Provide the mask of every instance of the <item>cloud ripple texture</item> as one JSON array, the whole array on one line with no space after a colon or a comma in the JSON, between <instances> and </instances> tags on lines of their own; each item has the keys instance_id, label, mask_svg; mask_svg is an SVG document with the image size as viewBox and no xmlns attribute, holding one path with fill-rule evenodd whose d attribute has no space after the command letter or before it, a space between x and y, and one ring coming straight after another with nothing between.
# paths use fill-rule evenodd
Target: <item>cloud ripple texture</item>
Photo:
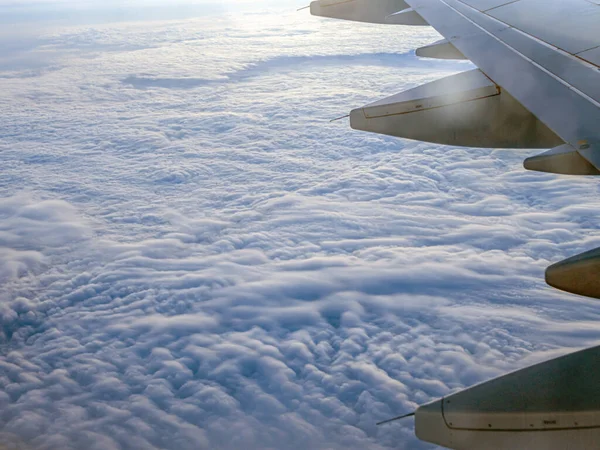
<instances>
[{"instance_id":1,"label":"cloud ripple texture","mask_svg":"<svg viewBox=\"0 0 600 450\"><path fill-rule=\"evenodd\" d=\"M549 263L600 245L597 229L598 191L596 180L524 172L520 164L528 151L453 148L355 132L343 122L327 122L355 107L431 80L472 68L468 63L417 59L411 50L437 39L433 30L340 23L289 12L265 10L259 14L232 12L188 20L120 23L46 29L27 38L5 34L0 61L0 368L0 446L33 449L431 449L414 438L411 419L381 427L374 424L468 385L600 340L599 311L594 301L560 293L543 284L543 270Z\"/></svg>"}]
</instances>

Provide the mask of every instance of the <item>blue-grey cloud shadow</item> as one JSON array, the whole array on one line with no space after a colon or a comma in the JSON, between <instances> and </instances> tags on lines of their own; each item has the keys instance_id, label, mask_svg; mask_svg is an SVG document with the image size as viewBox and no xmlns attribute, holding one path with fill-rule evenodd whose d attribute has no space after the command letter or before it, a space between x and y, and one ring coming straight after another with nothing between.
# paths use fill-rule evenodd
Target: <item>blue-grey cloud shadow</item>
<instances>
[{"instance_id":1,"label":"blue-grey cloud shadow","mask_svg":"<svg viewBox=\"0 0 600 450\"><path fill-rule=\"evenodd\" d=\"M156 77L132 75L122 80L124 84L132 86L137 89L161 88L170 89L191 89L211 85L220 85L235 82L239 82L276 72L281 73L291 69L312 67L317 66L369 66L392 67L409 67L418 65L421 70L443 67L447 70L452 62L416 58L414 52L400 53L369 53L354 55L324 55L302 56L279 56L254 63L234 72L224 74L224 78L212 79L188 77L177 78L173 77ZM457 70L464 70L464 63L457 63Z\"/></svg>"}]
</instances>

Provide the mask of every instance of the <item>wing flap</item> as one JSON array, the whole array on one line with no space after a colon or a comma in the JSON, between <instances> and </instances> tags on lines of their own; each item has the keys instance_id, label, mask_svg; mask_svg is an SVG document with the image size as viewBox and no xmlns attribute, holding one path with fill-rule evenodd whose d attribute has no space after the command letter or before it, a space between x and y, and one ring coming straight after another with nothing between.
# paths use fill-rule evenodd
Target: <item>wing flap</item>
<instances>
[{"instance_id":1,"label":"wing flap","mask_svg":"<svg viewBox=\"0 0 600 450\"><path fill-rule=\"evenodd\" d=\"M475 69L428 83L354 110L350 114L350 126L355 129L411 139L457 146L509 148L544 148L557 145L563 142L535 117L508 94L504 92L484 74L480 70Z\"/></svg>"},{"instance_id":2,"label":"wing flap","mask_svg":"<svg viewBox=\"0 0 600 450\"><path fill-rule=\"evenodd\" d=\"M409 5L403 0L318 0L310 3L310 12L312 15L331 18L370 23L384 24L388 23L385 19L392 14L409 8Z\"/></svg>"},{"instance_id":3,"label":"wing flap","mask_svg":"<svg viewBox=\"0 0 600 450\"><path fill-rule=\"evenodd\" d=\"M420 26L427 26L428 24L418 13L411 8L406 9L389 15L385 18L386 23L393 24L401 25Z\"/></svg>"}]
</instances>

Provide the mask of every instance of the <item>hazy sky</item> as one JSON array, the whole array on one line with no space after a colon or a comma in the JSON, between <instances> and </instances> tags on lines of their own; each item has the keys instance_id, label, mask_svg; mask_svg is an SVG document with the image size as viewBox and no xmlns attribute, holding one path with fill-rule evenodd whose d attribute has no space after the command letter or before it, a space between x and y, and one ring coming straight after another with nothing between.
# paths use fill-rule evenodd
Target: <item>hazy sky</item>
<instances>
[{"instance_id":1,"label":"hazy sky","mask_svg":"<svg viewBox=\"0 0 600 450\"><path fill-rule=\"evenodd\" d=\"M64 7L20 15L21 24L1 27L0 64L0 445L17 442L33 449L431 449L414 438L411 420L376 428L375 423L456 390L556 354L598 343L600 335L597 301L559 293L542 282L545 266L600 244L597 231L598 189L595 179L525 172L521 160L537 151L454 148L351 131L346 121L328 122L358 106L438 78L472 68L468 62L419 60L413 49L440 38L432 29L374 26L324 20L294 11L298 4L255 7L243 12L237 3L224 12L189 10L176 19L165 12L143 17L137 7L127 13L64 15Z\"/></svg>"},{"instance_id":2,"label":"hazy sky","mask_svg":"<svg viewBox=\"0 0 600 450\"><path fill-rule=\"evenodd\" d=\"M299 4L297 0L283 4L275 0L177 0L173 1L155 0L90 0L86 1L68 0L59 1L51 0L41 0L33 2L16 2L12 0L0 0L0 23L9 25L17 23L21 25L36 24L43 22L49 22L63 24L93 24L124 21L157 20L166 20L181 19L226 13L231 12L235 13L262 8L276 8L284 10L295 10Z\"/></svg>"}]
</instances>

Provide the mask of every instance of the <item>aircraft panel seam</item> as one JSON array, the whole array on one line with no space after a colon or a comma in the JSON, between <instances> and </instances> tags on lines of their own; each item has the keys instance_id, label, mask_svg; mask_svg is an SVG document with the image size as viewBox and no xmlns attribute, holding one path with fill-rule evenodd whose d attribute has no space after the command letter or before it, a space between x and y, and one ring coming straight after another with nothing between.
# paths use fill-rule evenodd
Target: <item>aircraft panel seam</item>
<instances>
[{"instance_id":1,"label":"aircraft panel seam","mask_svg":"<svg viewBox=\"0 0 600 450\"><path fill-rule=\"evenodd\" d=\"M484 10L479 10L487 14L488 11L491 11L498 8L506 6L510 4L515 3L520 1L522 0L512 0L497 6Z\"/></svg>"},{"instance_id":2,"label":"aircraft panel seam","mask_svg":"<svg viewBox=\"0 0 600 450\"><path fill-rule=\"evenodd\" d=\"M548 75L566 87L591 103L600 109L600 103L565 80L511 46L476 22L459 11L445 0L438 0L454 11L466 20L494 39L528 62ZM462 4L480 14L484 14L459 0L458 1ZM525 33L523 33L527 36L537 40L538 42L543 43L544 41L539 40ZM493 19L504 25L507 25L505 23L490 16L487 16ZM521 31L509 26L509 27L521 32ZM568 53L566 53L572 57L574 56ZM583 63L581 60L577 59L579 62Z\"/></svg>"}]
</instances>

